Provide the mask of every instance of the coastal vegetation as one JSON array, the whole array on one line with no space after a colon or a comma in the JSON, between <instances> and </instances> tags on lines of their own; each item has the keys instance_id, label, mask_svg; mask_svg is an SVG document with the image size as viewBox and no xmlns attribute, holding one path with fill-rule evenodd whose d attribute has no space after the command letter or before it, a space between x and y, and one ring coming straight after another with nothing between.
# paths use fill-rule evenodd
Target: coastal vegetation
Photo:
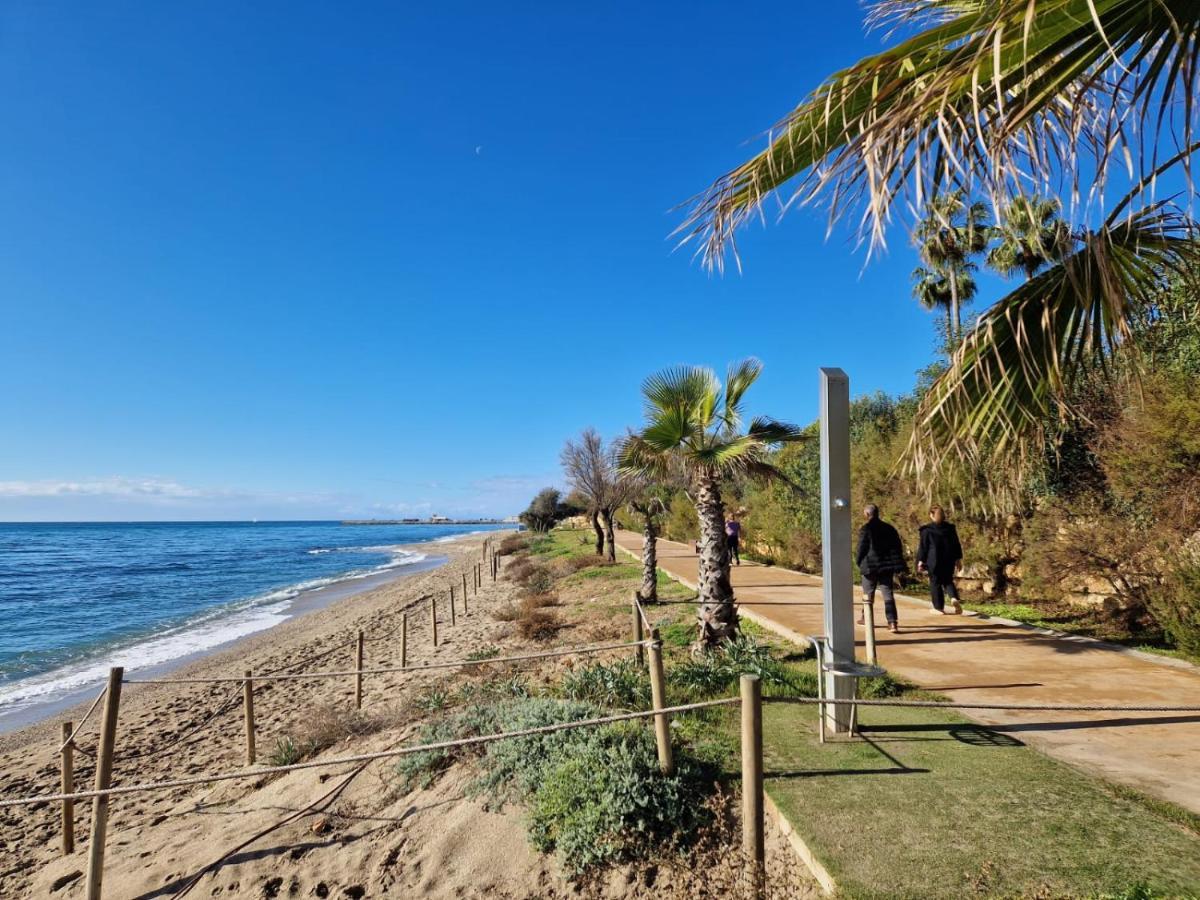
<instances>
[{"instance_id":1,"label":"coastal vegetation","mask_svg":"<svg viewBox=\"0 0 1200 900\"><path fill-rule=\"evenodd\" d=\"M686 486L682 491L695 508L699 525L700 643L710 648L737 633L738 621L729 577L730 559L725 536L725 505L722 498L722 481L735 477L758 481L783 480L784 476L771 460L769 451L776 446L801 439L797 427L765 417L753 417L743 429L745 394L761 374L761 364L753 358L730 366L723 386L711 370L695 367L669 369L647 378L642 388L646 421L643 429L624 438L618 458L622 471L662 485L680 477Z\"/></svg>"}]
</instances>

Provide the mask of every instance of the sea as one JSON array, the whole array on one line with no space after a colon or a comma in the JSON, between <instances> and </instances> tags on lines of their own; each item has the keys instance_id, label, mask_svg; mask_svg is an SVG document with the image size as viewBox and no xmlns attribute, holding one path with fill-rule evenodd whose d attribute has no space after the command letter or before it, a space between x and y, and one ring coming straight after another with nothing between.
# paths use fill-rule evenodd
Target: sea
<instances>
[{"instance_id":1,"label":"sea","mask_svg":"<svg viewBox=\"0 0 1200 900\"><path fill-rule=\"evenodd\" d=\"M0 730L11 729L95 692L111 666L124 665L128 671L161 670L253 633L267 629L307 609L399 575L439 564L438 544L490 526L472 525L356 525L316 522L107 523L0 524Z\"/></svg>"}]
</instances>

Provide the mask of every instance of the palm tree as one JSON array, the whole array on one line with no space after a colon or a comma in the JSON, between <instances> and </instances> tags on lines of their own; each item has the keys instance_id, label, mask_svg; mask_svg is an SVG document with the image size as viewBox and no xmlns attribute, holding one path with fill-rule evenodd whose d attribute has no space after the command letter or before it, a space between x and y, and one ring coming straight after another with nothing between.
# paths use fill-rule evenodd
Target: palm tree
<instances>
[{"instance_id":1,"label":"palm tree","mask_svg":"<svg viewBox=\"0 0 1200 900\"><path fill-rule=\"evenodd\" d=\"M908 36L826 79L771 131L766 149L725 175L696 197L679 232L712 267L722 268L727 252L739 263L734 233L782 189L781 205L826 202L833 220L855 214L873 246L881 245L896 203L920 216L932 200L956 191L988 198L994 210L1029 190L1065 182L1073 198L1074 238L1069 253L990 307L955 351L948 367L922 401L906 463L910 472L933 476L945 465L979 464L984 454L1007 465L989 469L1016 480L1022 475L1018 463L1044 444L1044 423L1068 408L1068 388L1077 376L1130 343L1134 325L1164 278L1185 275L1200 255L1191 220L1153 196L1158 182L1174 170L1187 172L1200 148L1195 132L1200 121L1200 2L1187 0L876 0L871 18ZM1111 177L1121 179L1128 170L1127 191L1109 211L1098 209ZM1195 194L1192 178L1181 178L1185 193Z\"/></svg>"},{"instance_id":2,"label":"palm tree","mask_svg":"<svg viewBox=\"0 0 1200 900\"><path fill-rule=\"evenodd\" d=\"M744 394L762 373L759 360L749 359L730 366L724 386L709 368L677 367L652 375L641 388L645 401L645 427L624 440L619 456L621 471L659 482L681 471L699 519L701 533L698 583L700 606L700 646L712 646L734 635L739 626L729 574L730 560L725 538L721 483L724 478L741 475L766 479L787 479L771 464L768 451L781 443L801 439L799 427L757 416L742 431Z\"/></svg>"},{"instance_id":3,"label":"palm tree","mask_svg":"<svg viewBox=\"0 0 1200 900\"><path fill-rule=\"evenodd\" d=\"M1071 250L1070 227L1060 218L1061 204L1057 199L1022 195L1012 199L1004 211L1001 221L992 231L998 243L988 252L987 265L1005 277L1018 269L1023 272L1027 281L1046 265L1061 261Z\"/></svg>"},{"instance_id":4,"label":"palm tree","mask_svg":"<svg viewBox=\"0 0 1200 900\"><path fill-rule=\"evenodd\" d=\"M916 267L910 276L913 281L912 296L927 310L932 311L941 310L945 317L946 353L951 354L955 345L953 335L952 300L953 296L950 284L950 280L945 272L939 268ZM977 286L972 273L977 269L974 264L968 263L960 267L955 277L955 287L960 306L968 304L977 295Z\"/></svg>"},{"instance_id":5,"label":"palm tree","mask_svg":"<svg viewBox=\"0 0 1200 900\"><path fill-rule=\"evenodd\" d=\"M643 529L642 560L642 585L638 592L639 601L650 603L657 602L657 540L661 518L668 512L673 491L668 486L638 479L638 486L632 490L628 505L642 521Z\"/></svg>"},{"instance_id":6,"label":"palm tree","mask_svg":"<svg viewBox=\"0 0 1200 900\"><path fill-rule=\"evenodd\" d=\"M987 208L979 201L968 203L962 191L955 191L935 198L930 202L926 217L918 223L914 235L922 261L945 276L949 297L949 311L948 334L950 346L955 347L962 338L961 308L964 300L959 282L968 275L971 257L979 254L986 248L991 236L991 228Z\"/></svg>"}]
</instances>

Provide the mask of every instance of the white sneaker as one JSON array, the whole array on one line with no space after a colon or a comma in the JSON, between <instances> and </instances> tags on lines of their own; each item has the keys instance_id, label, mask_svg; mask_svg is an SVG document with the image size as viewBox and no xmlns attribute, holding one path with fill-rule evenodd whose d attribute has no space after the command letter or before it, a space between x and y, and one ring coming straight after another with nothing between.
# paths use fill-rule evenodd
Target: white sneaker
<instances>
[{"instance_id":1,"label":"white sneaker","mask_svg":"<svg viewBox=\"0 0 1200 900\"><path fill-rule=\"evenodd\" d=\"M962 606L959 600L956 599L952 601L952 614L957 615L962 615Z\"/></svg>"},{"instance_id":2,"label":"white sneaker","mask_svg":"<svg viewBox=\"0 0 1200 900\"><path fill-rule=\"evenodd\" d=\"M940 610L936 608L932 607L929 610L931 614L938 615L946 615L950 614L943 609Z\"/></svg>"}]
</instances>

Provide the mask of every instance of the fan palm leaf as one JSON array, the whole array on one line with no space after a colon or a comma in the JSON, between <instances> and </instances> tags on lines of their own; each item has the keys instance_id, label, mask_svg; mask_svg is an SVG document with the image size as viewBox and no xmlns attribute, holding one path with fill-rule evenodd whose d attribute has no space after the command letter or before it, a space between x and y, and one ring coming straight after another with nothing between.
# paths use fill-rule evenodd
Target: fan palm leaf
<instances>
[{"instance_id":1,"label":"fan palm leaf","mask_svg":"<svg viewBox=\"0 0 1200 900\"><path fill-rule=\"evenodd\" d=\"M781 206L825 200L832 220L860 207L865 236L880 245L893 205L902 196L914 212L949 190L990 195L995 206L1019 186L1047 185L1065 175L1076 193L1099 197L1113 164L1126 169L1133 180L1158 169L1157 142L1143 137L1168 132L1184 153L1171 163L1188 166L1194 148L1200 45L1200 2L1184 0L876 0L871 18L924 30L829 77L770 131L767 148L726 174L691 200L689 212L677 232L683 243L693 243L707 265L722 268L728 251L737 259L735 231L750 218L760 215L764 201L794 181ZM1152 190L1155 178L1147 177L1141 186Z\"/></svg>"},{"instance_id":2,"label":"fan palm leaf","mask_svg":"<svg viewBox=\"0 0 1200 900\"><path fill-rule=\"evenodd\" d=\"M901 464L909 473L929 476L961 463L978 468L985 456L992 463L997 480L1014 481L1036 461L1044 444L1046 424L1070 411L1063 399L1074 379L1084 371L1106 367L1111 353L1129 342L1133 321L1151 305L1156 291L1168 277L1188 278L1200 254L1190 223L1158 203L1127 220L1084 235L1077 250L1022 285L989 308L951 357L949 369L933 383L918 409L914 430Z\"/></svg>"}]
</instances>

